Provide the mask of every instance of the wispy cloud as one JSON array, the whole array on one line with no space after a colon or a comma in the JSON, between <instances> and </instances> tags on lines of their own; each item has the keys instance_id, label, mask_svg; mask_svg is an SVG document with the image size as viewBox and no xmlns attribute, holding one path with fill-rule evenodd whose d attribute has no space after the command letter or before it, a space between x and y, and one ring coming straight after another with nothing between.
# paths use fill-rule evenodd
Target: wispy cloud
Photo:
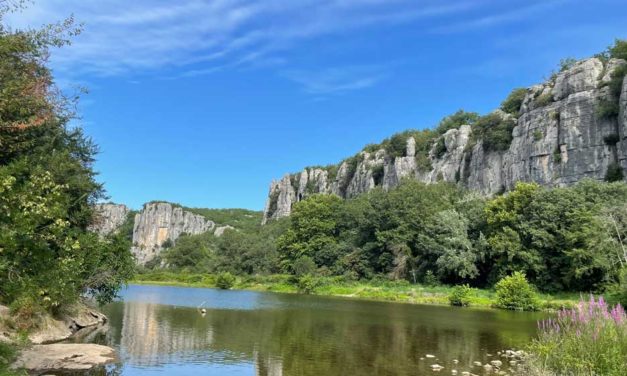
<instances>
[{"instance_id":1,"label":"wispy cloud","mask_svg":"<svg viewBox=\"0 0 627 376\"><path fill-rule=\"evenodd\" d=\"M293 70L284 73L284 76L302 86L307 93L318 95L325 95L341 93L371 87L384 79L387 74L383 68L379 67L350 66L348 67L337 67L320 70L309 71L303 70Z\"/></svg>"},{"instance_id":2,"label":"wispy cloud","mask_svg":"<svg viewBox=\"0 0 627 376\"><path fill-rule=\"evenodd\" d=\"M352 67L339 67L312 71L293 66L286 56L292 50L315 38L346 33L359 29L390 26L411 23L416 25L416 30L427 32L435 30L452 32L474 27L485 27L513 19L522 6L524 12L533 12L539 1L530 7L527 2L503 10L499 0L460 0L447 2L439 0L211 0L107 0L38 0L35 5L9 17L8 21L16 27L36 27L42 24L60 20L73 13L78 21L85 22L85 31L75 41L72 47L60 50L53 55L53 66L62 75L78 77L89 75L105 76L155 72L164 77L177 78L213 74L224 70L257 67L273 68L289 79L300 84L306 92L318 94L344 92L373 86L384 78L384 73ZM459 20L461 14L482 15L467 22L455 23L452 19ZM546 0L550 3L561 0Z\"/></svg>"}]
</instances>

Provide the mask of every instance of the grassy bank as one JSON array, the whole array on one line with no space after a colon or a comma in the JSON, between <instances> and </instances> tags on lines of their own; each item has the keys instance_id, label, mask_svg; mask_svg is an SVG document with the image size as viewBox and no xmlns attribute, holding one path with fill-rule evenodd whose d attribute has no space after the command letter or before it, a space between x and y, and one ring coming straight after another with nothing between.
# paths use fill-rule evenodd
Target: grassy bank
<instances>
[{"instance_id":1,"label":"grassy bank","mask_svg":"<svg viewBox=\"0 0 627 376\"><path fill-rule=\"evenodd\" d=\"M316 286L311 294L326 296L338 296L352 298L420 304L449 305L448 298L454 288L450 286L429 286L417 284L411 284L405 281L389 281L383 280L361 281L347 281L338 277L321 277L316 279ZM151 285L158 285L215 288L217 276L208 274L197 274L177 273L165 271L156 271L147 273L137 274L131 283ZM241 276L236 278L233 289L290 293L299 293L298 287L290 281L290 276L284 275L271 275L267 276ZM553 295L545 294L539 294L541 309L550 310L575 306L580 300L581 293L562 293ZM470 299L470 306L479 307L492 307L495 301L495 291L486 289L475 289L473 295Z\"/></svg>"}]
</instances>

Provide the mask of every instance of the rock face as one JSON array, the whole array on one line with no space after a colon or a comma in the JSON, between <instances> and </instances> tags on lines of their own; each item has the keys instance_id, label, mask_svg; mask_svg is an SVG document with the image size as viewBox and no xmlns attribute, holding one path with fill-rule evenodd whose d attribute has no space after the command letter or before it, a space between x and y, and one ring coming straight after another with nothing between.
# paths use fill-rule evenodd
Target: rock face
<instances>
[{"instance_id":1,"label":"rock face","mask_svg":"<svg viewBox=\"0 0 627 376\"><path fill-rule=\"evenodd\" d=\"M116 359L115 351L111 348L107 346L92 344L51 344L47 345L36 345L23 351L17 360L11 367L15 369L24 369L31 374L42 374L46 372L72 372L89 370L97 366L103 365L114 362Z\"/></svg>"},{"instance_id":2,"label":"rock face","mask_svg":"<svg viewBox=\"0 0 627 376\"><path fill-rule=\"evenodd\" d=\"M161 202L152 202L144 205L142 210L135 216L133 234L133 246L131 250L136 258L137 263L142 265L156 257L162 250L164 243L168 242L174 244L177 238L184 233L191 235L203 233L215 229L215 223L200 215L187 211L180 207L169 203Z\"/></svg>"},{"instance_id":3,"label":"rock face","mask_svg":"<svg viewBox=\"0 0 627 376\"><path fill-rule=\"evenodd\" d=\"M61 318L43 317L41 322L37 329L31 332L28 337L31 343L36 344L43 344L61 341L69 338L81 330L88 328L94 329L107 323L107 317L101 313L94 310L84 305L80 304L73 308L71 314L64 314Z\"/></svg>"},{"instance_id":4,"label":"rock face","mask_svg":"<svg viewBox=\"0 0 627 376\"><path fill-rule=\"evenodd\" d=\"M338 165L324 168L306 168L300 173L284 176L281 180L272 182L264 212L264 222L289 215L293 204L314 193L330 193L345 198L350 198L378 186L388 189L398 185L402 179L410 178L427 183L439 181L454 182L487 195L512 189L518 181L534 182L550 187L571 185L585 178L603 180L610 164L619 164L627 177L627 80L623 81L620 98L613 97L607 85L615 68L627 63L622 60L612 59L605 63L596 58L581 61L542 84L529 88L522 104L512 132L513 139L507 150L495 151L485 148L481 139L473 140L471 126L463 125L457 129L452 129L435 139L428 155L418 155L415 140L410 135L406 140L406 150L402 156L394 155L383 148L375 151L364 151ZM600 116L597 111L601 103L619 103L619 116ZM503 118L512 117L497 110L496 114Z\"/></svg>"},{"instance_id":5,"label":"rock face","mask_svg":"<svg viewBox=\"0 0 627 376\"><path fill-rule=\"evenodd\" d=\"M96 204L94 208L95 210L95 216L93 224L88 229L97 233L101 236L106 236L118 229L126 220L130 209L126 205L109 203L103 204Z\"/></svg>"}]
</instances>

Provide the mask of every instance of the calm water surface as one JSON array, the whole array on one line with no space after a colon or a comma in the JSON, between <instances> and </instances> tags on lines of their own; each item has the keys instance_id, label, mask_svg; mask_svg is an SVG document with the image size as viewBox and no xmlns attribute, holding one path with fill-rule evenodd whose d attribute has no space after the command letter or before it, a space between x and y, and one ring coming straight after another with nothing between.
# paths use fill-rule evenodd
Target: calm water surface
<instances>
[{"instance_id":1,"label":"calm water surface","mask_svg":"<svg viewBox=\"0 0 627 376\"><path fill-rule=\"evenodd\" d=\"M430 365L437 363L445 366L444 374L451 374L451 369L471 370L473 361L485 362L491 359L485 354L523 345L534 336L539 314L374 302L325 297L194 288L130 285L122 294L122 301L109 304L104 309L110 320L110 329L101 341L118 349L121 362L110 369L109 374L133 376L144 375L432 375ZM203 316L197 309L203 302L208 312ZM431 353L438 359L420 359ZM459 365L453 366L452 359L459 359ZM473 373L481 373L476 367Z\"/></svg>"}]
</instances>

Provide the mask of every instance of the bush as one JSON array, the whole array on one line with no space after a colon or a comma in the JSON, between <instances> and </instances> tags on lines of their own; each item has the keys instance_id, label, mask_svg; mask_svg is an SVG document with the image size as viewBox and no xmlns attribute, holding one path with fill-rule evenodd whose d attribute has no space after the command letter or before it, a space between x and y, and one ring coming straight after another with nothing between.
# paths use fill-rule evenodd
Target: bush
<instances>
[{"instance_id":1,"label":"bush","mask_svg":"<svg viewBox=\"0 0 627 376\"><path fill-rule=\"evenodd\" d=\"M456 129L463 125L471 125L477 121L479 117L478 113L472 112L467 112L461 109L451 115L447 116L441 120L435 130L436 135L441 135L445 133L451 129Z\"/></svg>"},{"instance_id":2,"label":"bush","mask_svg":"<svg viewBox=\"0 0 627 376\"><path fill-rule=\"evenodd\" d=\"M439 284L439 280L437 278L431 270L428 270L425 274L423 278L423 283L428 286L435 286Z\"/></svg>"},{"instance_id":3,"label":"bush","mask_svg":"<svg viewBox=\"0 0 627 376\"><path fill-rule=\"evenodd\" d=\"M512 310L534 311L539 308L539 302L534 288L527 280L524 274L520 272L515 272L511 275L500 280L496 285L496 306L500 308Z\"/></svg>"},{"instance_id":4,"label":"bush","mask_svg":"<svg viewBox=\"0 0 627 376\"><path fill-rule=\"evenodd\" d=\"M620 59L627 60L627 40L616 39L614 44L613 46L608 48L608 50L610 57Z\"/></svg>"},{"instance_id":5,"label":"bush","mask_svg":"<svg viewBox=\"0 0 627 376\"><path fill-rule=\"evenodd\" d=\"M467 284L459 285L454 287L451 293L449 294L448 299L451 305L456 306L469 306L471 299L474 294L474 290Z\"/></svg>"},{"instance_id":6,"label":"bush","mask_svg":"<svg viewBox=\"0 0 627 376\"><path fill-rule=\"evenodd\" d=\"M300 293L309 294L313 293L318 286L320 281L316 278L310 274L306 274L297 279L297 288Z\"/></svg>"},{"instance_id":7,"label":"bush","mask_svg":"<svg viewBox=\"0 0 627 376\"><path fill-rule=\"evenodd\" d=\"M474 130L473 135L478 139L483 140L483 146L486 151L503 151L508 149L513 138L512 132L516 122L511 118L505 117L501 114L497 113L492 113L480 118L474 125Z\"/></svg>"},{"instance_id":8,"label":"bush","mask_svg":"<svg viewBox=\"0 0 627 376\"><path fill-rule=\"evenodd\" d=\"M535 102L538 107L543 107L548 105L553 102L553 97L551 93L547 93L539 96L535 99Z\"/></svg>"},{"instance_id":9,"label":"bush","mask_svg":"<svg viewBox=\"0 0 627 376\"><path fill-rule=\"evenodd\" d=\"M307 256L302 256L294 261L293 267L294 275L297 277L301 277L305 275L313 274L316 269L316 265L314 261L311 257Z\"/></svg>"},{"instance_id":10,"label":"bush","mask_svg":"<svg viewBox=\"0 0 627 376\"><path fill-rule=\"evenodd\" d=\"M517 88L512 91L508 96L501 104L500 109L505 112L515 116L518 116L521 106L526 95L528 90L525 88Z\"/></svg>"},{"instance_id":11,"label":"bush","mask_svg":"<svg viewBox=\"0 0 627 376\"><path fill-rule=\"evenodd\" d=\"M613 303L618 304L618 303L624 306L627 306L627 267L623 267L620 273L619 281L615 285L610 287L608 291L609 298Z\"/></svg>"},{"instance_id":12,"label":"bush","mask_svg":"<svg viewBox=\"0 0 627 376\"><path fill-rule=\"evenodd\" d=\"M617 102L613 101L606 100L602 100L598 102L595 110L596 114L599 119L609 119L617 117L619 113L619 106Z\"/></svg>"},{"instance_id":13,"label":"bush","mask_svg":"<svg viewBox=\"0 0 627 376\"><path fill-rule=\"evenodd\" d=\"M544 136L542 132L543 131L537 130L536 129L533 133L534 140L537 141L541 141Z\"/></svg>"},{"instance_id":14,"label":"bush","mask_svg":"<svg viewBox=\"0 0 627 376\"><path fill-rule=\"evenodd\" d=\"M627 357L627 317L622 306L618 305L610 309L601 297L597 302L593 297L586 303L582 301L578 306L572 309L559 311L556 319L550 319L539 322L540 335L538 339L533 342L529 349L533 355L532 360L534 366L547 374L564 375L593 375L616 376L625 374L625 361Z\"/></svg>"},{"instance_id":15,"label":"bush","mask_svg":"<svg viewBox=\"0 0 627 376\"><path fill-rule=\"evenodd\" d=\"M622 167L617 163L614 162L609 165L608 166L607 171L605 177L605 181L610 182L622 181L624 176Z\"/></svg>"},{"instance_id":16,"label":"bush","mask_svg":"<svg viewBox=\"0 0 627 376\"><path fill-rule=\"evenodd\" d=\"M228 272L223 272L225 273L220 273L217 277L216 282L216 286L221 289L228 289L232 288L235 283L236 279L232 274Z\"/></svg>"},{"instance_id":17,"label":"bush","mask_svg":"<svg viewBox=\"0 0 627 376\"><path fill-rule=\"evenodd\" d=\"M435 148L435 156L438 158L442 157L447 151L447 149L445 143L444 137L441 137L437 142Z\"/></svg>"}]
</instances>

